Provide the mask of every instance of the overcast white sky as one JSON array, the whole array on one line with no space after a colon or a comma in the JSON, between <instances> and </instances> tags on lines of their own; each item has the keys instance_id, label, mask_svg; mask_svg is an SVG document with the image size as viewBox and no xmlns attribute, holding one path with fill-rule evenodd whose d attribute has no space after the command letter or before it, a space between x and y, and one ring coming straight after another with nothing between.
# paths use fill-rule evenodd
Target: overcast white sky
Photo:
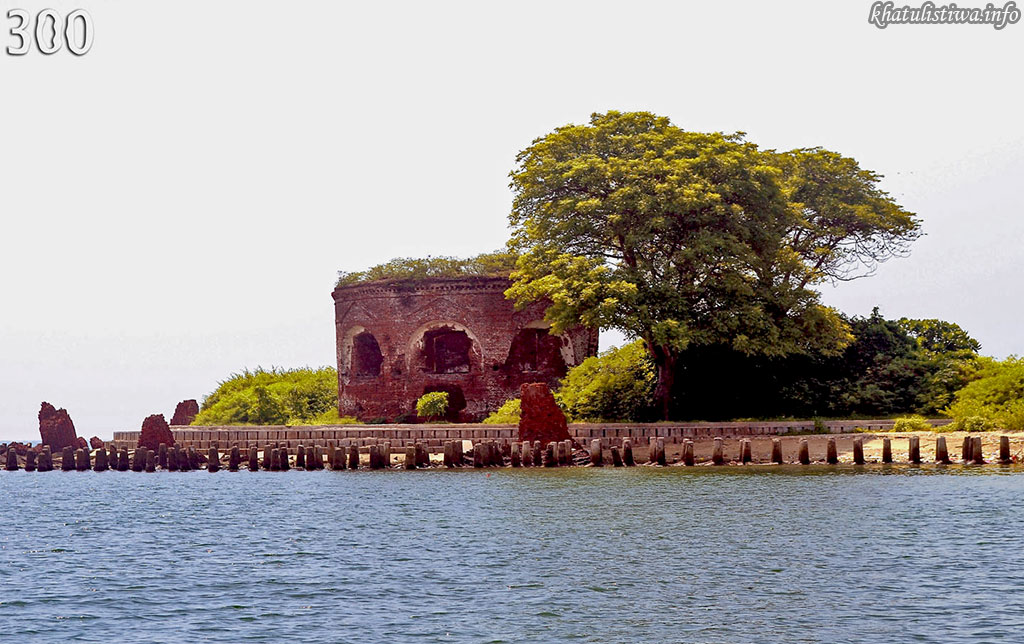
<instances>
[{"instance_id":1,"label":"overcast white sky","mask_svg":"<svg viewBox=\"0 0 1024 644\"><path fill-rule=\"evenodd\" d=\"M14 45L6 9L86 8L96 25L94 47L87 55L0 57L0 440L38 440L36 415L42 399L69 410L81 435L109 437L114 429L136 429L147 414L172 412L178 400L207 395L221 378L244 367L334 364L332 289L337 270L357 270L399 255L469 255L503 246L511 194L507 185L515 154L539 135L606 109L654 111L691 130L747 132L750 140L769 148L824 145L886 175L883 186L922 218L926 232L909 257L884 264L873 278L826 289L825 301L850 314L866 314L877 304L886 316L936 317L957 322L980 340L987 355L1024 354L1022 274L1024 267L1021 179L1024 169L1020 65L1024 57L1024 26L870 26L868 1L825 2L162 2L28 0L2 3L2 46Z\"/></svg>"}]
</instances>

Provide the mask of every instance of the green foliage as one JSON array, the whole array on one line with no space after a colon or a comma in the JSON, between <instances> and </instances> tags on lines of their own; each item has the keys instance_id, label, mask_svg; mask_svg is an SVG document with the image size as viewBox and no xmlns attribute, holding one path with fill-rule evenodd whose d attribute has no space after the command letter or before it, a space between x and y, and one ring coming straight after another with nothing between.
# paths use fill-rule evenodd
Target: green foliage
<instances>
[{"instance_id":1,"label":"green foliage","mask_svg":"<svg viewBox=\"0 0 1024 644\"><path fill-rule=\"evenodd\" d=\"M924 416L917 415L908 416L897 418L894 422L892 431L897 432L930 431L934 428L932 426Z\"/></svg>"},{"instance_id":2,"label":"green foliage","mask_svg":"<svg viewBox=\"0 0 1024 644\"><path fill-rule=\"evenodd\" d=\"M677 379L683 408L690 410L692 416L716 420L738 417L889 417L908 413L935 414L950 403L955 392L976 376L980 359L970 348L978 344L954 324L936 321L923 321L958 331L966 340L946 352L947 346L925 343L908 331L910 320L886 320L876 309L867 317L843 318L854 339L839 355L822 354L796 355L779 358L744 355L727 346L693 347L683 353Z\"/></svg>"},{"instance_id":3,"label":"green foliage","mask_svg":"<svg viewBox=\"0 0 1024 644\"><path fill-rule=\"evenodd\" d=\"M485 424L518 424L521 417L521 399L516 398L508 400L500 407L482 421Z\"/></svg>"},{"instance_id":4,"label":"green foliage","mask_svg":"<svg viewBox=\"0 0 1024 644\"><path fill-rule=\"evenodd\" d=\"M515 197L510 220L514 232L509 246L520 255L507 295L521 305L544 297L552 302L546 314L556 333L575 325L618 328L643 341L657 369L660 415L667 417L677 363L688 348L723 345L745 355L782 356L797 353L838 353L851 339L838 312L821 304L815 284L854 277L860 267L870 272L879 261L905 253L908 244L918 236L918 221L876 187L880 177L839 154L815 148L779 153L761 150L738 134L688 132L651 113L593 114L589 125L560 127L520 153L511 176Z\"/></svg>"},{"instance_id":5,"label":"green foliage","mask_svg":"<svg viewBox=\"0 0 1024 644\"><path fill-rule=\"evenodd\" d=\"M656 382L655 368L642 342L636 341L619 348L613 348L597 356L588 358L568 372L555 395L573 422L627 421L640 421L651 420L654 415L653 395Z\"/></svg>"},{"instance_id":6,"label":"green foliage","mask_svg":"<svg viewBox=\"0 0 1024 644\"><path fill-rule=\"evenodd\" d=\"M287 370L275 368L268 370L261 368L232 375L204 399L200 412L194 421L194 425L277 424L322 424L343 422L337 415L337 377L335 368L325 367L315 370L307 368Z\"/></svg>"},{"instance_id":7,"label":"green foliage","mask_svg":"<svg viewBox=\"0 0 1024 644\"><path fill-rule=\"evenodd\" d=\"M442 277L485 276L508 276L515 267L516 257L513 253L499 251L492 253L487 253L464 259L443 256L422 258L396 258L386 263L372 267L364 271L352 272L339 272L338 287L367 282L382 281L419 280Z\"/></svg>"},{"instance_id":8,"label":"green foliage","mask_svg":"<svg viewBox=\"0 0 1024 644\"><path fill-rule=\"evenodd\" d=\"M427 393L420 397L416 403L416 409L417 415L424 418L433 419L444 417L447 413L449 405L449 393L441 391L437 391Z\"/></svg>"},{"instance_id":9,"label":"green foliage","mask_svg":"<svg viewBox=\"0 0 1024 644\"><path fill-rule=\"evenodd\" d=\"M286 424L291 426L298 425L338 425L361 424L358 418L351 416L340 416L336 408L331 409L311 418L290 419Z\"/></svg>"},{"instance_id":10,"label":"green foliage","mask_svg":"<svg viewBox=\"0 0 1024 644\"><path fill-rule=\"evenodd\" d=\"M982 432L994 430L996 427L992 420L979 415L972 415L970 416L962 416L956 419L950 426L953 431L974 432Z\"/></svg>"},{"instance_id":11,"label":"green foliage","mask_svg":"<svg viewBox=\"0 0 1024 644\"><path fill-rule=\"evenodd\" d=\"M1024 359L1013 356L1001 362L990 359L982 359L977 378L958 391L952 403L943 411L954 419L953 425L960 431L981 431L985 429L1024 430Z\"/></svg>"}]
</instances>

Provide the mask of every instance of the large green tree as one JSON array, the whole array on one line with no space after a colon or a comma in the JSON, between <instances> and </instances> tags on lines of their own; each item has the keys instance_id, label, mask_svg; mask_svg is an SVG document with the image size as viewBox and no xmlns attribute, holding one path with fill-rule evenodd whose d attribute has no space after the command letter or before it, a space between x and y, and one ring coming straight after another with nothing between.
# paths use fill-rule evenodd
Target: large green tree
<instances>
[{"instance_id":1,"label":"large green tree","mask_svg":"<svg viewBox=\"0 0 1024 644\"><path fill-rule=\"evenodd\" d=\"M781 356L796 353L840 351L851 338L838 312L823 305L813 286L827 280L849 279L871 271L878 262L906 252L907 244L918 236L918 221L877 187L878 175L860 168L854 160L817 148L780 153L762 150L739 134L689 132L652 113L595 113L588 125L568 125L537 139L519 154L511 178L515 197L510 219L514 231L509 246L520 255L508 295L519 303L549 298L548 318L556 332L576 324L617 329L642 340L657 369L656 393L663 418L670 416L674 380L682 353L692 347L723 345L747 355Z\"/></svg>"}]
</instances>

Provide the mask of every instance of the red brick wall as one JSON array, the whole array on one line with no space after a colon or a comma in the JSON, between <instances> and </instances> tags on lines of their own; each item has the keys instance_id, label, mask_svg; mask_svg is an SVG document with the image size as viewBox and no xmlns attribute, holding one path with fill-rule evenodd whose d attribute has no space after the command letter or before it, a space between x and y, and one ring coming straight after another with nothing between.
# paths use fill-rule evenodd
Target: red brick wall
<instances>
[{"instance_id":1,"label":"red brick wall","mask_svg":"<svg viewBox=\"0 0 1024 644\"><path fill-rule=\"evenodd\" d=\"M559 338L545 338L544 334L519 333L522 329L543 327L544 303L535 303L518 312L503 295L510 282L504 278L467 277L342 286L334 290L339 386L339 413L364 419L383 418L390 422L414 412L415 402L426 390L450 390L457 399L456 388L465 399L465 406L454 420L469 421L480 420L508 399L518 397L520 385L525 382L546 382L553 385L565 370L597 352L597 331L580 328L572 329ZM373 334L383 358L379 375L358 375L352 364L354 337L363 331ZM460 331L469 337L468 368L442 356L436 360L432 354L461 349ZM452 337L436 339L445 326L455 333ZM453 373L434 372L453 363ZM540 347L541 355L534 360L533 347ZM518 333L521 344L511 351Z\"/></svg>"}]
</instances>

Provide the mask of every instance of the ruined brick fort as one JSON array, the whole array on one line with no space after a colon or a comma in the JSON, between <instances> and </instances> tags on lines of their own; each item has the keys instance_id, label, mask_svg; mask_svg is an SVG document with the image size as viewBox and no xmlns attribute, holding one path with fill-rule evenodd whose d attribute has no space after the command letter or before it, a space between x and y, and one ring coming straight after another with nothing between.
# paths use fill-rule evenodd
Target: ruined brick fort
<instances>
[{"instance_id":1,"label":"ruined brick fort","mask_svg":"<svg viewBox=\"0 0 1024 644\"><path fill-rule=\"evenodd\" d=\"M366 420L407 421L414 418L416 400L425 393L437 391L449 392L449 421L478 422L510 398L517 398L522 383L545 382L553 385L571 368L598 351L598 331L579 327L560 335L550 334L544 318L546 304L538 302L517 311L503 293L510 285L508 278L475 276L375 282L341 286L334 290L340 415Z\"/></svg>"}]
</instances>

